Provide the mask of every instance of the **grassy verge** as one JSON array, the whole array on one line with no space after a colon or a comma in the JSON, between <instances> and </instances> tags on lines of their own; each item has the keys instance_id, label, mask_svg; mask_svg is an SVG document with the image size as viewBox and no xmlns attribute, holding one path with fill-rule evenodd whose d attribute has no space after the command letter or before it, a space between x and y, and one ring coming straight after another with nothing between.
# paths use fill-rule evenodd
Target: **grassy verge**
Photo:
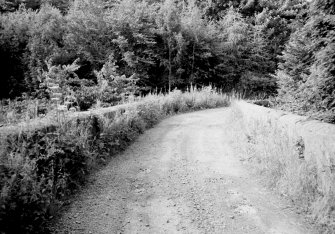
<instances>
[{"instance_id":1,"label":"grassy verge","mask_svg":"<svg viewBox=\"0 0 335 234\"><path fill-rule=\"evenodd\" d=\"M260 174L269 187L277 191L282 195L292 200L298 212L303 213L321 227L324 233L335 233L335 186L335 179L334 174L335 170L333 166L326 166L318 160L325 157L327 153L329 158L334 158L335 154L335 149L334 145L323 145L321 155L315 155L316 150L304 150L308 147L302 138L291 129L286 128L277 121L266 117L259 119L248 116L244 116L242 111L236 105L232 105L232 124L234 131L235 141L235 149L238 153L242 161L251 168L254 173Z\"/></svg>"},{"instance_id":2,"label":"grassy verge","mask_svg":"<svg viewBox=\"0 0 335 234\"><path fill-rule=\"evenodd\" d=\"M201 109L228 106L230 101L226 95L220 94L208 87L201 90L194 90L184 93L174 91L167 95L149 95L138 102L123 106L112 111L97 110L88 115L78 118L65 119L57 124L37 130L33 128L21 129L20 133L7 134L1 146L0 167L0 233L45 233L49 230L43 229L44 223L55 215L68 196L85 182L88 174L98 166L105 163L117 152L126 148L140 134L146 129L151 127L159 121L167 116L182 112L192 111Z\"/></svg>"}]
</instances>

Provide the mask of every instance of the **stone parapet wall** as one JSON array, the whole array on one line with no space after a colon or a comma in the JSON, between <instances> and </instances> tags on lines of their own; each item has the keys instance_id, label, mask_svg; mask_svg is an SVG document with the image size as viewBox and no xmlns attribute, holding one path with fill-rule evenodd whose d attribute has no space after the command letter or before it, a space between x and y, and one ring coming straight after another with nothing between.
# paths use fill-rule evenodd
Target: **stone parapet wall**
<instances>
[{"instance_id":1,"label":"stone parapet wall","mask_svg":"<svg viewBox=\"0 0 335 234\"><path fill-rule=\"evenodd\" d=\"M332 184L335 178L335 125L311 119L309 117L296 115L288 112L268 108L248 103L244 101L236 101L234 104L241 113L247 125L253 124L253 122L257 121L265 124L268 123L272 126L277 126L285 131L293 145L300 141L303 145L303 160L306 160L309 164L316 165L321 184L322 190L324 189L328 190L330 184ZM257 126L263 126L258 124Z\"/></svg>"}]
</instances>

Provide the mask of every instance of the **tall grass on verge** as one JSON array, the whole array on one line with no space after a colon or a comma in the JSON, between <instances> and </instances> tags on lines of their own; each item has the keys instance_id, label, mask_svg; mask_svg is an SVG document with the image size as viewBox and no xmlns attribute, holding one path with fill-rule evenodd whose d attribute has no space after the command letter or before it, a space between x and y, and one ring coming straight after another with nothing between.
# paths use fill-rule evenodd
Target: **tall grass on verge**
<instances>
[{"instance_id":1,"label":"tall grass on verge","mask_svg":"<svg viewBox=\"0 0 335 234\"><path fill-rule=\"evenodd\" d=\"M325 155L313 155L313 153L306 154L304 140L295 133L271 119L261 118L263 119L247 118L236 105L232 104L232 113L231 120L233 128L234 141L235 149L243 162L252 169L253 173L260 174L269 187L277 191L282 195L291 199L301 213L305 214L321 227L324 233L335 233L335 186L334 169L322 166L316 159ZM335 145L322 145L324 150L323 154L332 154L334 159L335 153Z\"/></svg>"},{"instance_id":2,"label":"tall grass on verge","mask_svg":"<svg viewBox=\"0 0 335 234\"><path fill-rule=\"evenodd\" d=\"M0 126L14 124L31 120L31 119L35 119L39 117L44 117L50 109L49 102L46 100L34 100L29 98L21 100L4 100L0 101Z\"/></svg>"},{"instance_id":3,"label":"tall grass on verge","mask_svg":"<svg viewBox=\"0 0 335 234\"><path fill-rule=\"evenodd\" d=\"M228 106L231 100L227 95L216 92L213 88L209 87L200 90L192 89L184 93L176 90L167 95L159 94L151 94L136 102L109 108L92 110L90 114L84 113L76 113L75 117L70 118L64 115L65 119L57 124L51 123L43 128L35 129L28 128L2 136L0 162L0 233L48 233L43 224L54 216L69 195L84 183L89 173L108 161L114 155L121 150L125 149L140 134L146 129L151 127L167 116L179 113L201 109Z\"/></svg>"}]
</instances>

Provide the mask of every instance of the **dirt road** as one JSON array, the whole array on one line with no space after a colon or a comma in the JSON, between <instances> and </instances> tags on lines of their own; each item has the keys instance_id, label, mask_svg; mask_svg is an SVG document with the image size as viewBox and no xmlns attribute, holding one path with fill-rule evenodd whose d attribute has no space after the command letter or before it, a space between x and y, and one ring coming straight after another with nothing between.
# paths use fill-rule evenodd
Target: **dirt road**
<instances>
[{"instance_id":1,"label":"dirt road","mask_svg":"<svg viewBox=\"0 0 335 234\"><path fill-rule=\"evenodd\" d=\"M93 175L90 183L81 193L78 198L65 213L57 225L58 233L141 233L145 234L176 233L223 233L240 234L253 233L280 234L317 233L294 213L285 201L262 186L257 179L252 177L234 154L232 147L232 138L229 121L230 108L223 108L178 115L165 120L155 127L144 134L122 154L116 157L102 170Z\"/></svg>"}]
</instances>

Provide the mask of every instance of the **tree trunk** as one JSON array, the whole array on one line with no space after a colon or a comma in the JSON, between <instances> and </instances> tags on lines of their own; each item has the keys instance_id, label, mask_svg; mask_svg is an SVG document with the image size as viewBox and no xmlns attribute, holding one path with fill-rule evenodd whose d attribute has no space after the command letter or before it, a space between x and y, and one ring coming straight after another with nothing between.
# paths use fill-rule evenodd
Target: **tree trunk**
<instances>
[{"instance_id":1,"label":"tree trunk","mask_svg":"<svg viewBox=\"0 0 335 234\"><path fill-rule=\"evenodd\" d=\"M192 62L192 66L191 70L192 68L191 73L191 81L194 82L193 78L194 80L194 70L195 56L195 46L196 46L194 42L193 47L193 53L192 57L193 55Z\"/></svg>"},{"instance_id":2,"label":"tree trunk","mask_svg":"<svg viewBox=\"0 0 335 234\"><path fill-rule=\"evenodd\" d=\"M169 70L168 81L169 85L168 83L169 87L168 86L169 92L170 94L171 90L171 84L172 76L171 78L172 74L172 64L171 59L172 59L171 44L170 46L171 42L170 40L169 45Z\"/></svg>"}]
</instances>

